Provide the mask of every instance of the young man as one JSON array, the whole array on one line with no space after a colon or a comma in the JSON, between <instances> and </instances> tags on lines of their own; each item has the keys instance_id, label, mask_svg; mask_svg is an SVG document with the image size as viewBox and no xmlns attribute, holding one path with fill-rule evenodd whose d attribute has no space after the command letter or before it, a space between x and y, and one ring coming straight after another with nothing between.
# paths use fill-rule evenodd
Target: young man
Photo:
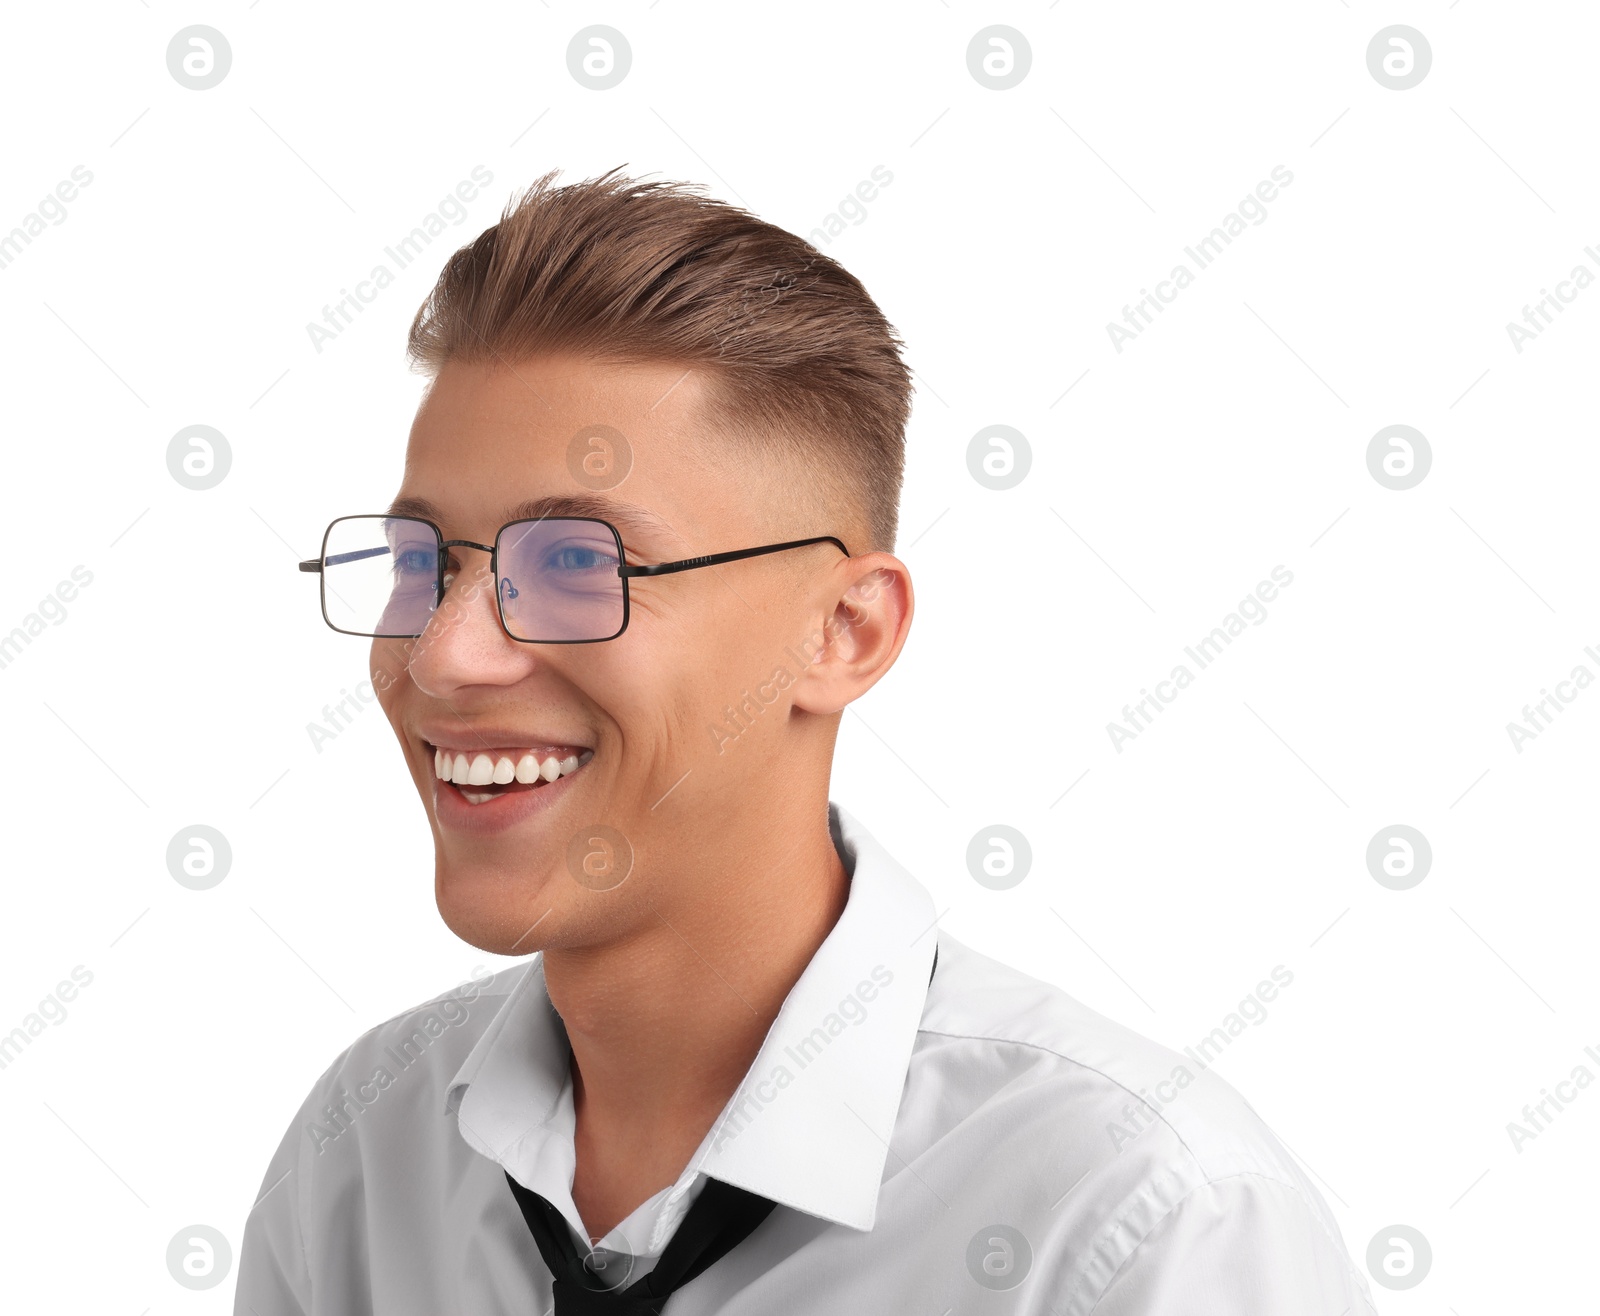
<instances>
[{"instance_id":1,"label":"young man","mask_svg":"<svg viewBox=\"0 0 1600 1316\"><path fill-rule=\"evenodd\" d=\"M236 1312L270 1316L643 1313L1022 1313L1059 1316L1342 1316L1372 1309L1323 1199L1245 1102L1215 1075L942 932L928 892L827 794L840 713L888 672L904 647L914 608L910 572L893 553L911 382L896 335L857 280L798 238L685 188L607 177L557 189L549 175L450 262L413 325L409 349L433 381L413 423L399 492L387 515L334 521L315 560L328 624L372 639L371 672L434 833L436 902L449 928L476 948L530 959L404 1012L358 1038L315 1083L268 1169L241 1246Z\"/></svg>"}]
</instances>

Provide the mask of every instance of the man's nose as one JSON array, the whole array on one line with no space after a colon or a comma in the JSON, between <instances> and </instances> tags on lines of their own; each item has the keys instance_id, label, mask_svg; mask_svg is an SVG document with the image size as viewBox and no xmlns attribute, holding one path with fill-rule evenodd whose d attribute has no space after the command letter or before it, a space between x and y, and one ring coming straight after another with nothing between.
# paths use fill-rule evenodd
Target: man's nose
<instances>
[{"instance_id":1,"label":"man's nose","mask_svg":"<svg viewBox=\"0 0 1600 1316\"><path fill-rule=\"evenodd\" d=\"M408 658L408 671L420 690L437 698L447 698L460 687L483 684L507 684L526 676L531 647L514 641L502 626L496 600L496 578L486 555L476 554L481 560L446 574L444 591L422 635L416 640Z\"/></svg>"}]
</instances>

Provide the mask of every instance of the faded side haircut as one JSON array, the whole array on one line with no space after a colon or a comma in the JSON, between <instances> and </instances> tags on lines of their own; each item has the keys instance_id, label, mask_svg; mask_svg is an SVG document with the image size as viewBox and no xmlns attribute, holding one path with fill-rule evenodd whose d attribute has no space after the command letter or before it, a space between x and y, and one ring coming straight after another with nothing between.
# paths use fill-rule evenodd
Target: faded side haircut
<instances>
[{"instance_id":1,"label":"faded side haircut","mask_svg":"<svg viewBox=\"0 0 1600 1316\"><path fill-rule=\"evenodd\" d=\"M811 491L798 491L797 505L836 509L858 521L873 542L848 544L853 553L894 548L913 378L901 355L903 342L857 278L801 238L729 204L698 194L694 184L629 180L613 170L597 179L556 187L554 170L507 203L500 221L451 256L409 329L408 352L413 368L435 377L446 362L510 363L544 352L571 352L624 363L678 363L703 373L705 405L701 417L713 439L778 460L798 461ZM831 525L803 530L805 534L840 533Z\"/></svg>"}]
</instances>

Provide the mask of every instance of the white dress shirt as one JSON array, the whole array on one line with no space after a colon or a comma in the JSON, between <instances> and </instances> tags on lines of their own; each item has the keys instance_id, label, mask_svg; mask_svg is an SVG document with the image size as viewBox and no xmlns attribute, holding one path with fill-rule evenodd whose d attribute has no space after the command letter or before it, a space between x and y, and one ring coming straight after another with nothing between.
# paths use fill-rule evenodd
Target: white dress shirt
<instances>
[{"instance_id":1,"label":"white dress shirt","mask_svg":"<svg viewBox=\"0 0 1600 1316\"><path fill-rule=\"evenodd\" d=\"M600 1240L593 1263L609 1284L648 1274L709 1175L778 1203L754 1233L670 1299L669 1316L1012 1313L1030 1316L1373 1316L1371 1298L1322 1196L1241 1096L1211 1070L1092 1011L1058 989L975 951L939 929L930 894L841 808L829 806L835 841L851 880L846 908L790 992L745 1080L674 1184L655 1194ZM402 1013L359 1037L315 1083L270 1163L240 1247L236 1316L546 1316L552 1282L504 1174L545 1197L565 1216L580 1254L592 1247L570 1194L575 1162L570 1050L536 957Z\"/></svg>"}]
</instances>

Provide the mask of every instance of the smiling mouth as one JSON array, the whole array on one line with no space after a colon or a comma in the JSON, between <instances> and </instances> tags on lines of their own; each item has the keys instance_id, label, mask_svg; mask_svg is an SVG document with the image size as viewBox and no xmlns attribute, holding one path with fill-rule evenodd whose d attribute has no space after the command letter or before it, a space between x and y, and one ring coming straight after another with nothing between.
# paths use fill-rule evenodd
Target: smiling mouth
<instances>
[{"instance_id":1,"label":"smiling mouth","mask_svg":"<svg viewBox=\"0 0 1600 1316\"><path fill-rule=\"evenodd\" d=\"M593 750L577 746L546 746L460 751L428 745L434 754L434 769L436 780L454 785L469 804L479 805L506 794L536 790L579 771L595 756Z\"/></svg>"}]
</instances>

